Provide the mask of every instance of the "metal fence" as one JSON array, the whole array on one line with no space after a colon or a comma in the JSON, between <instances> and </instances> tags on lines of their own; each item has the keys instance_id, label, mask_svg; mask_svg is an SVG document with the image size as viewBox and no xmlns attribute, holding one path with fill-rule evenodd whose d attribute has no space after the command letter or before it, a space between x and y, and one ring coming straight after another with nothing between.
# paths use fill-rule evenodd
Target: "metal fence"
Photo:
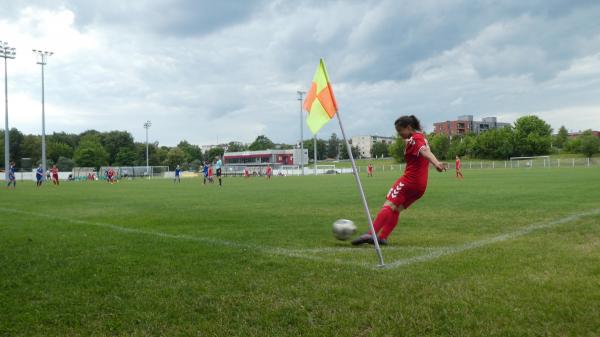
<instances>
[{"instance_id":1,"label":"metal fence","mask_svg":"<svg viewBox=\"0 0 600 337\"><path fill-rule=\"evenodd\" d=\"M482 160L469 160L461 161L462 169L521 169L544 168L587 168L600 167L600 158L572 158L550 159L541 159L521 160L492 161ZM384 172L387 171L403 171L405 164L373 164L374 171ZM446 167L452 171L455 167L455 161L445 162ZM356 167L359 172L367 172L367 166Z\"/></svg>"}]
</instances>

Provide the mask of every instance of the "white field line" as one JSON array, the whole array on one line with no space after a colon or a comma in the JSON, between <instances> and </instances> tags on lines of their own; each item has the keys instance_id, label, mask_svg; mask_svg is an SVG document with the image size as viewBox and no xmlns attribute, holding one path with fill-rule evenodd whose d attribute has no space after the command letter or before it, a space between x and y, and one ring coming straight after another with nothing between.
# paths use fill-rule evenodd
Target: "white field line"
<instances>
[{"instance_id":1,"label":"white field line","mask_svg":"<svg viewBox=\"0 0 600 337\"><path fill-rule=\"evenodd\" d=\"M247 249L257 251L267 255L275 255L347 265L372 268L372 264L354 262L347 259L327 258L305 254L316 253L362 251L368 251L362 249L337 247L309 249L298 249L298 250L239 243L231 241L185 235L172 234L124 227L112 224L72 219L67 219L42 213L23 211L0 207L1 211L47 218L56 220L60 220L82 225L89 225L106 228L121 232L128 233L148 235L172 239L198 242L215 245L235 248L243 250ZM478 248L492 244L509 240L526 235L536 230L551 228L559 225L577 220L583 217L600 214L600 209L594 209L589 211L579 213L545 223L536 223L526 226L515 231L453 247L436 247L426 254L394 261L386 264L383 268L392 269L412 264L430 261L442 257ZM385 247L384 250L402 250L404 247ZM405 247L416 249L429 249L426 247Z\"/></svg>"},{"instance_id":2,"label":"white field line","mask_svg":"<svg viewBox=\"0 0 600 337\"><path fill-rule=\"evenodd\" d=\"M124 227L108 223L96 222L65 218L42 213L24 211L0 207L1 211L33 216L68 222L81 225L88 225L105 228L124 233L139 234L171 239L197 242L220 246L230 247L242 250L249 250L256 251L268 255L277 255L289 257L348 265L365 267L367 265L349 260L325 258L318 256L304 254L300 251L291 250L282 248L240 243L231 241L177 234L172 234L161 232L144 230Z\"/></svg>"},{"instance_id":3,"label":"white field line","mask_svg":"<svg viewBox=\"0 0 600 337\"><path fill-rule=\"evenodd\" d=\"M552 228L562 224L572 222L584 217L594 215L600 214L600 209L595 209L588 211L579 213L548 222L530 224L515 231L503 234L493 237L472 242L466 243L462 245L434 251L427 254L399 260L386 264L384 268L391 269L412 264L434 260L441 257L450 255L509 240L526 235L536 230Z\"/></svg>"},{"instance_id":4,"label":"white field line","mask_svg":"<svg viewBox=\"0 0 600 337\"><path fill-rule=\"evenodd\" d=\"M317 248L295 249L289 249L292 251L302 253L313 253L311 254L320 253L336 253L359 252L363 252L374 253L373 245L368 246L352 247L327 247ZM452 248L453 247L435 246L431 247L417 246L386 246L381 249L388 251L428 251L444 249Z\"/></svg>"}]
</instances>

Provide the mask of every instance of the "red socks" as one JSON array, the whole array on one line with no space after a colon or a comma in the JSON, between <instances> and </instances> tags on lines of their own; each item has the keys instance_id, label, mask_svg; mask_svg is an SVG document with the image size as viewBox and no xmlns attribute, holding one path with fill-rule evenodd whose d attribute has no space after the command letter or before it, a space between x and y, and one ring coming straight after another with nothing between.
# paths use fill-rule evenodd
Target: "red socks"
<instances>
[{"instance_id":1,"label":"red socks","mask_svg":"<svg viewBox=\"0 0 600 337\"><path fill-rule=\"evenodd\" d=\"M374 224L374 228L377 234L381 231L381 233L377 235L379 239L387 239L387 238L393 230L397 224L399 217L399 212L393 210L387 205L381 209L376 218Z\"/></svg>"}]
</instances>

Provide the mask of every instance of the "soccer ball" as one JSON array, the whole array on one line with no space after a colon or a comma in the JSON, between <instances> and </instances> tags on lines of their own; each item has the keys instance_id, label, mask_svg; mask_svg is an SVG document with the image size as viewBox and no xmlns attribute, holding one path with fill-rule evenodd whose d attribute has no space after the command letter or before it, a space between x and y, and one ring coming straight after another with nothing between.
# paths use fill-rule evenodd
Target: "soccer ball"
<instances>
[{"instance_id":1,"label":"soccer ball","mask_svg":"<svg viewBox=\"0 0 600 337\"><path fill-rule=\"evenodd\" d=\"M344 240L348 240L351 236L355 234L357 229L353 221L345 219L337 219L333 224L333 234L336 239L344 241Z\"/></svg>"}]
</instances>

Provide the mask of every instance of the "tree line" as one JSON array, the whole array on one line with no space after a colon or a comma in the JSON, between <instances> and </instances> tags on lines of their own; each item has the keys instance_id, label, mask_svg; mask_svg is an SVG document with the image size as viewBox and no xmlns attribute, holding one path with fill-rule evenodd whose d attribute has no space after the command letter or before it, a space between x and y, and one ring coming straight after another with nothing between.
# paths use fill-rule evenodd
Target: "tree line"
<instances>
[{"instance_id":1,"label":"tree line","mask_svg":"<svg viewBox=\"0 0 600 337\"><path fill-rule=\"evenodd\" d=\"M569 136L566 128L562 126L556 135L552 135L552 130L549 124L536 116L526 116L518 119L512 126L491 130L478 134L469 134L451 137L441 134L429 134L428 139L432 152L441 160L451 160L457 155L468 158L505 160L511 157L545 155L556 153L581 153L588 157L600 152L600 139L589 130L574 138ZM101 132L94 130L88 130L78 134L59 132L46 136L47 165L56 165L62 171L69 171L76 166L84 167L117 166L146 166L146 143L135 142L132 135L126 131ZM184 140L174 147L162 146L157 142L148 144L149 166L168 166L172 169L177 165L182 165L184 169L198 170L204 161L213 161L216 156L223 156L226 147L228 152L252 151L274 149L292 149L298 145L275 144L266 135L260 135L249 145L238 142L231 142L221 147L215 147L204 153L198 145L191 144ZM10 159L23 169L34 168L41 160L41 135L24 134L14 127L10 132ZM349 159L343 140L334 133L327 139L317 139L317 160L334 159ZM393 144L375 143L370 153L374 157L393 157L400 162L404 160L404 141L398 137ZM314 139L306 139L303 144L312 160L314 150ZM0 129L0 158L4 158L4 131ZM355 158L360 158L359 148L352 146L352 153ZM2 160L0 167L5 166Z\"/></svg>"},{"instance_id":2,"label":"tree line","mask_svg":"<svg viewBox=\"0 0 600 337\"><path fill-rule=\"evenodd\" d=\"M589 157L600 152L600 139L589 130L576 137L569 137L567 129L562 125L557 134L553 136L551 126L543 120L536 116L525 116L516 120L512 126L489 130L481 133L450 137L446 135L432 133L427 136L431 150L439 160L452 160L457 156L475 159L506 160L511 157L534 156L564 153L582 154ZM398 161L404 161L404 140L399 139L388 147L388 153Z\"/></svg>"},{"instance_id":3,"label":"tree line","mask_svg":"<svg viewBox=\"0 0 600 337\"><path fill-rule=\"evenodd\" d=\"M46 136L46 154L48 166L55 165L62 171L68 171L77 166L83 167L120 166L146 166L146 144L134 141L133 137L128 131L117 131L101 132L94 130L89 130L78 134L59 132ZM198 167L206 160L212 161L217 155L223 155L224 148L214 148L204 154L198 145L194 145L182 140L176 147L160 146L157 142L148 144L149 166L168 166L172 168L178 165L185 165L190 168L193 166ZM28 169L35 167L41 162L41 135L24 134L15 128L11 128L9 135L9 144L10 160L16 163L17 167ZM4 130L0 130L0 158L4 158ZM1 167L5 166L2 161Z\"/></svg>"}]
</instances>

